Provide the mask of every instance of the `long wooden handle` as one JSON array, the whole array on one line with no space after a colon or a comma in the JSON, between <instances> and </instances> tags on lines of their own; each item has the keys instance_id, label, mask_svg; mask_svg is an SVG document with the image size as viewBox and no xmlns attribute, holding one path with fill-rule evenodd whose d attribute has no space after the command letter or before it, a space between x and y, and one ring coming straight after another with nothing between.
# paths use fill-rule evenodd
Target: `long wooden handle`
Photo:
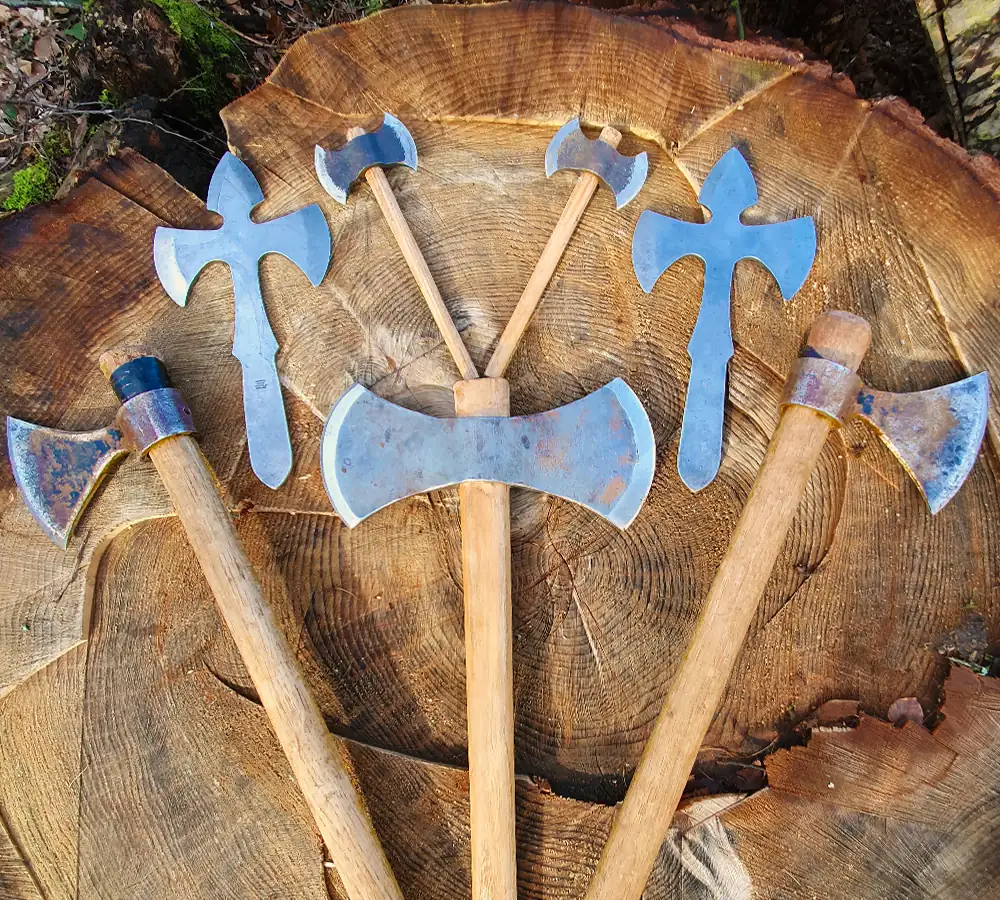
<instances>
[{"instance_id":1,"label":"long wooden handle","mask_svg":"<svg viewBox=\"0 0 1000 900\"><path fill-rule=\"evenodd\" d=\"M552 276L598 185L598 179L594 174L581 173L557 223L499 340L485 371L486 377L497 378L503 375ZM598 138L613 147L617 147L622 137L621 133L610 126L606 126Z\"/></svg>"},{"instance_id":2,"label":"long wooden handle","mask_svg":"<svg viewBox=\"0 0 1000 900\"><path fill-rule=\"evenodd\" d=\"M459 485L464 589L472 874L472 897L476 900L511 900L516 897L516 861L514 767L511 574L509 486L500 483L472 482ZM506 380L485 378L460 382L454 386L457 416L509 416L509 389Z\"/></svg>"},{"instance_id":3,"label":"long wooden handle","mask_svg":"<svg viewBox=\"0 0 1000 900\"><path fill-rule=\"evenodd\" d=\"M188 435L166 439L152 447L149 454L163 482L251 678L349 896L358 899L401 900L402 896L375 832L364 801L351 778L349 760L329 732L288 643L275 620L233 526L210 469L196 441Z\"/></svg>"},{"instance_id":4,"label":"long wooden handle","mask_svg":"<svg viewBox=\"0 0 1000 900\"><path fill-rule=\"evenodd\" d=\"M463 379L473 379L478 376L478 372L444 302L423 255L406 221L384 172L380 167L371 167L365 173L365 177L437 325ZM363 128L357 127L347 131L348 140L365 133Z\"/></svg>"},{"instance_id":5,"label":"long wooden handle","mask_svg":"<svg viewBox=\"0 0 1000 900\"><path fill-rule=\"evenodd\" d=\"M674 679L625 798L617 814L586 900L639 900L673 818L702 741L716 711L797 508L832 426L831 420L808 408L789 406L784 411L766 453L765 459L716 575L689 646ZM825 313L810 330L808 344L817 354L856 370L868 346L871 331L865 321L846 312Z\"/></svg>"}]
</instances>

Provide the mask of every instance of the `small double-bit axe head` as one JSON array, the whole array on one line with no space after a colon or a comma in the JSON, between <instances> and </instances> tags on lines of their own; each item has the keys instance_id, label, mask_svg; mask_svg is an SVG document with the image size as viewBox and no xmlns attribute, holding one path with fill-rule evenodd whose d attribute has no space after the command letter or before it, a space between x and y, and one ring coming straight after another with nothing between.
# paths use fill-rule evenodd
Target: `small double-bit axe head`
<instances>
[{"instance_id":1,"label":"small double-bit axe head","mask_svg":"<svg viewBox=\"0 0 1000 900\"><path fill-rule=\"evenodd\" d=\"M168 294L177 304L184 306L193 282L204 267L214 261L222 261L233 267L239 267L256 279L259 260L268 253L278 253L298 266L315 287L322 281L331 258L331 236L320 206L312 204L281 217L259 224L251 219L252 209L264 200L263 192L251 170L233 154L227 152L219 162L211 179L206 206L223 217L222 227L213 230L158 227L154 237L154 264L161 283Z\"/></svg>"},{"instance_id":2,"label":"small double-bit axe head","mask_svg":"<svg viewBox=\"0 0 1000 900\"><path fill-rule=\"evenodd\" d=\"M639 399L623 380L617 379L582 399L548 412L524 417L435 418L396 406L355 384L331 410L321 443L321 467L325 486L337 513L351 527L381 508L406 497L469 481L501 482L555 495L587 507L623 529L628 526L637 514L651 486L655 459L653 430Z\"/></svg>"},{"instance_id":3,"label":"small double-bit axe head","mask_svg":"<svg viewBox=\"0 0 1000 900\"><path fill-rule=\"evenodd\" d=\"M987 372L982 372L953 383L918 392L898 393L870 389L850 369L815 354L807 346L806 353L794 363L785 387L782 404L803 406L816 410L839 424L858 416L871 424L921 491L932 513L937 513L953 498L968 476L978 455L987 424L989 401L989 382Z\"/></svg>"},{"instance_id":4,"label":"small double-bit axe head","mask_svg":"<svg viewBox=\"0 0 1000 900\"><path fill-rule=\"evenodd\" d=\"M86 506L112 465L129 452L144 454L155 444L169 437L196 433L190 410L177 390L172 387L164 365L158 357L151 355L141 355L115 367L108 373L115 393L122 404L111 425L98 430L80 433L53 429L11 417L7 417L7 440L9 457L17 486L27 507L46 534L64 550Z\"/></svg>"},{"instance_id":5,"label":"small double-bit axe head","mask_svg":"<svg viewBox=\"0 0 1000 900\"><path fill-rule=\"evenodd\" d=\"M645 182L648 172L648 156L644 151L634 157L624 156L614 147L598 139L588 139L581 131L578 118L574 118L561 127L551 140L545 155L545 174L550 177L556 172L562 170L586 171L596 176L613 192L617 208L623 207L637 195Z\"/></svg>"},{"instance_id":6,"label":"small double-bit axe head","mask_svg":"<svg viewBox=\"0 0 1000 900\"><path fill-rule=\"evenodd\" d=\"M373 132L361 134L351 139L339 150L329 151L318 145L315 146L315 167L318 178L326 191L341 204L345 204L351 187L368 169L377 166L382 168L399 164L417 170L417 153L416 146L409 132L400 120L386 112L381 126Z\"/></svg>"}]
</instances>

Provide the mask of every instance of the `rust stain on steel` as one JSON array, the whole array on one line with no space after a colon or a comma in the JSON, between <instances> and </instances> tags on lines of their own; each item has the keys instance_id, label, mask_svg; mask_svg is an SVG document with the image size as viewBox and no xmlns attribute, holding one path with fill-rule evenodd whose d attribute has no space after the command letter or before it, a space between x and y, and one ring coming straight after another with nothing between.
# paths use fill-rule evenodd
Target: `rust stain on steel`
<instances>
[{"instance_id":1,"label":"rust stain on steel","mask_svg":"<svg viewBox=\"0 0 1000 900\"><path fill-rule=\"evenodd\" d=\"M933 514L948 503L965 481L977 457L987 424L989 384L986 372L946 385L919 392L901 393L874 390L862 384L857 375L845 367L823 358L803 357L794 363L782 399L782 405L799 405L813 409L840 424L856 415L870 423L922 492Z\"/></svg>"}]
</instances>

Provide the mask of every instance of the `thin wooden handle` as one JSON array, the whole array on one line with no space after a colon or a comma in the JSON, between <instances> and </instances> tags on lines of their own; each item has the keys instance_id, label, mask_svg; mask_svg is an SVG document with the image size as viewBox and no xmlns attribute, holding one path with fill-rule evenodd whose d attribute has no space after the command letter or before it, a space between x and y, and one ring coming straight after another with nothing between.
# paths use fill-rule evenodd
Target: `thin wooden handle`
<instances>
[{"instance_id":1,"label":"thin wooden handle","mask_svg":"<svg viewBox=\"0 0 1000 900\"><path fill-rule=\"evenodd\" d=\"M478 372L444 302L423 255L405 219L383 170L379 167L371 167L365 173L365 178L370 187L451 354L463 379L473 379L478 377ZM365 133L363 128L351 128L347 133L348 140Z\"/></svg>"},{"instance_id":2,"label":"thin wooden handle","mask_svg":"<svg viewBox=\"0 0 1000 900\"><path fill-rule=\"evenodd\" d=\"M590 173L582 173L579 178L512 314L501 336L485 371L487 377L498 378L503 375L581 218L598 186L598 178ZM617 147L622 137L621 133L612 127L607 125L598 138L613 147Z\"/></svg>"},{"instance_id":3,"label":"thin wooden handle","mask_svg":"<svg viewBox=\"0 0 1000 900\"><path fill-rule=\"evenodd\" d=\"M797 508L832 426L831 420L808 408L792 406L784 410L757 478L716 575L689 646L674 679L625 798L617 814L586 900L639 900L673 818L702 741L716 711ZM868 346L871 331L865 321L849 313L825 313L810 330L808 346L824 357L856 370Z\"/></svg>"},{"instance_id":4,"label":"thin wooden handle","mask_svg":"<svg viewBox=\"0 0 1000 900\"><path fill-rule=\"evenodd\" d=\"M159 473L242 658L349 896L355 900L402 900L402 895L374 830L364 801L351 778L349 759L328 730L319 709L307 687L298 664L263 595L218 490L217 484L197 443L189 435L164 440L151 448L149 455Z\"/></svg>"},{"instance_id":5,"label":"thin wooden handle","mask_svg":"<svg viewBox=\"0 0 1000 900\"><path fill-rule=\"evenodd\" d=\"M511 576L509 486L501 483L471 482L460 485L465 622L472 873L472 897L476 900L513 900L516 896L516 862L514 769ZM456 415L460 416L509 416L509 389L506 380L484 378L455 384Z\"/></svg>"}]
</instances>

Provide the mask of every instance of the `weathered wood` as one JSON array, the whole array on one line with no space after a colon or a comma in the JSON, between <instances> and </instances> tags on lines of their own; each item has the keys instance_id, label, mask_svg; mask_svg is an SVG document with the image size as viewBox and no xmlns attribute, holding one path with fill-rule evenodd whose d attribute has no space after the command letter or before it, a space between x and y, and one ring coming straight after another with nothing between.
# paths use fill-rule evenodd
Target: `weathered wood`
<instances>
[{"instance_id":1,"label":"weathered wood","mask_svg":"<svg viewBox=\"0 0 1000 900\"><path fill-rule=\"evenodd\" d=\"M229 510L220 496L218 484L193 435L184 434L160 440L148 451L196 557L304 797L311 810L347 894L353 900L401 900L400 892L371 824L366 804L357 789L347 757L331 736L289 644L280 630L230 518ZM118 368L152 352L142 346L125 345L104 352L99 359L101 371L110 381Z\"/></svg>"},{"instance_id":2,"label":"weathered wood","mask_svg":"<svg viewBox=\"0 0 1000 900\"><path fill-rule=\"evenodd\" d=\"M549 409L623 375L647 404L660 450L650 502L625 534L566 502L511 491L516 765L519 773L615 799L638 760L776 423L779 388L809 323L826 307L853 310L873 322L874 339L862 376L888 390L923 389L984 368L1000 372L997 174L922 130L899 103L867 104L783 50L743 45L724 49L695 35L563 5L461 7L412 6L309 36L291 49L269 82L225 111L230 141L263 182L262 219L319 201L336 237L333 266L320 289L277 256L260 267L291 421L296 469L277 493L254 483L245 455L239 365L232 357L232 283L222 265L205 270L183 310L159 289L149 253L155 225L212 224L201 203L148 164L126 153L63 202L3 221L0 234L0 409L23 418L80 430L108 423L116 403L95 367L99 352L126 338L160 346L203 431L202 445L239 517L241 536L329 723L338 733L389 752L352 750L377 828L407 897L468 895L467 788L465 761L466 721L458 491L443 491L394 505L349 532L332 516L318 470L321 419L353 379L396 401L437 414L452 412L453 365L367 185L343 209L324 193L312 170L312 149L394 111L415 135L421 169L387 177L478 366L485 364L566 202L568 180L544 177L544 150L556 127L578 113L591 136L609 122L623 130L622 152L648 151L651 177L635 202L619 212L605 191L594 194L508 372L515 414ZM0 502L0 712L52 695L50 661L89 656L80 676L84 762L63 781L47 749L24 752L28 793L4 775L34 733L27 718L0 729L0 806L39 831L30 853L49 852L45 896L171 896L324 896L319 841L235 651L218 622L195 565L149 463L129 459L101 490L68 554L51 548L17 501L6 466ZM905 695L934 710L945 665L932 646L975 606L1000 639L1000 512L996 427L962 494L933 520L887 449L858 425L828 441L705 743L724 754L761 749L754 733L798 718L830 697L853 697L875 714ZM737 142L749 157L762 197L748 222L816 215L820 244L813 276L790 305L752 262L737 268L733 315L735 342L722 472L710 488L692 497L676 477L675 456L688 364L685 347L698 311L701 265L689 259L670 269L650 296L638 289L629 261L631 233L642 207L698 221L697 188L719 156ZM612 811L547 794L518 779L519 886L522 896L581 896L592 874ZM703 839L749 861L733 883L824 888L817 854L778 873L799 821L815 823L816 849L842 861L822 822L829 805L813 798L776 801L767 831L732 812ZM35 819L46 795L81 771L78 855L41 849L58 824ZM890 891L886 848L916 833L875 817L867 834L872 881L847 896ZM665 843L650 895L679 891L678 843ZM991 862L973 831L962 833L963 864L985 878ZM91 645L82 646L88 578L95 598ZM960 878L951 897L977 896ZM987 800L976 784L964 796Z\"/></svg>"},{"instance_id":3,"label":"weathered wood","mask_svg":"<svg viewBox=\"0 0 1000 900\"><path fill-rule=\"evenodd\" d=\"M966 147L983 150L995 154L1000 150L1000 6L996 0L915 0L917 10L935 52L941 76L950 105L949 111L955 133Z\"/></svg>"}]
</instances>

